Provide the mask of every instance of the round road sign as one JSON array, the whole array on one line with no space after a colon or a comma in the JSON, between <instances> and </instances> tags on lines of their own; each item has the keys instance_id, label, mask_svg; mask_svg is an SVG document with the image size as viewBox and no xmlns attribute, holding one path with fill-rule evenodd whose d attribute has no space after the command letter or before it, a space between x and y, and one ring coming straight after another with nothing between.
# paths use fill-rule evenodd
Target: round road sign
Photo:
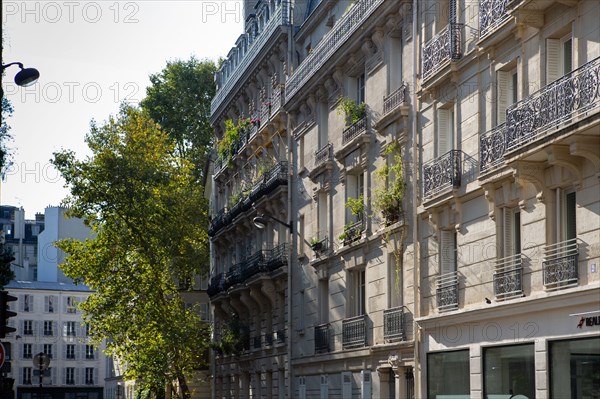
<instances>
[{"instance_id":1,"label":"round road sign","mask_svg":"<svg viewBox=\"0 0 600 399\"><path fill-rule=\"evenodd\" d=\"M50 361L50 357L41 351L40 353L36 354L33 359L33 363L35 367L42 371L45 370L49 367Z\"/></svg>"}]
</instances>

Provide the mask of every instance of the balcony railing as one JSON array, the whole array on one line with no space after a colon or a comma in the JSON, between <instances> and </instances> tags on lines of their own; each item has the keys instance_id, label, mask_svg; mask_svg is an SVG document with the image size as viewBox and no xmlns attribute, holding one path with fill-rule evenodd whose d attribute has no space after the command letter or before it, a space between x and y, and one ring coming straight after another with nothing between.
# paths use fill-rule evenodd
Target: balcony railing
<instances>
[{"instance_id":1,"label":"balcony railing","mask_svg":"<svg viewBox=\"0 0 600 399\"><path fill-rule=\"evenodd\" d=\"M367 320L366 315L362 315L342 320L342 344L344 349L359 347L364 347L367 343Z\"/></svg>"},{"instance_id":2,"label":"balcony railing","mask_svg":"<svg viewBox=\"0 0 600 399\"><path fill-rule=\"evenodd\" d=\"M507 20L509 19L509 15L507 11L507 5L510 0L480 0L479 9L479 33L480 39L492 32Z\"/></svg>"},{"instance_id":3,"label":"balcony railing","mask_svg":"<svg viewBox=\"0 0 600 399\"><path fill-rule=\"evenodd\" d=\"M463 25L459 23L450 23L446 27L423 46L422 65L422 69L423 81L432 76L434 72L442 68L448 61L455 60L462 58L462 33Z\"/></svg>"},{"instance_id":4,"label":"balcony railing","mask_svg":"<svg viewBox=\"0 0 600 399\"><path fill-rule=\"evenodd\" d=\"M544 259L542 263L543 267L543 279L545 288L550 289L557 289L564 288L578 284L578 249L577 238L546 246Z\"/></svg>"},{"instance_id":5,"label":"balcony railing","mask_svg":"<svg viewBox=\"0 0 600 399\"><path fill-rule=\"evenodd\" d=\"M401 86L390 94L384 98L384 102L383 113L384 116L392 111L402 104L406 103L406 94L408 86L404 81Z\"/></svg>"},{"instance_id":6,"label":"balcony railing","mask_svg":"<svg viewBox=\"0 0 600 399\"><path fill-rule=\"evenodd\" d=\"M436 194L448 188L458 189L461 184L462 166L462 152L458 150L452 150L447 153L423 165L423 180L424 195L425 199L429 199Z\"/></svg>"},{"instance_id":7,"label":"balcony railing","mask_svg":"<svg viewBox=\"0 0 600 399\"><path fill-rule=\"evenodd\" d=\"M503 163L505 150L506 125L504 123L480 135L480 172L483 173L492 170Z\"/></svg>"},{"instance_id":8,"label":"balcony railing","mask_svg":"<svg viewBox=\"0 0 600 399\"><path fill-rule=\"evenodd\" d=\"M367 120L366 116L361 119L349 127L344 130L342 134L342 144L345 145L358 136L362 133L366 131L367 127Z\"/></svg>"},{"instance_id":9,"label":"balcony railing","mask_svg":"<svg viewBox=\"0 0 600 399\"><path fill-rule=\"evenodd\" d=\"M497 300L503 300L516 297L519 297L523 295L522 279L522 258L520 253L496 260L495 271L493 276L494 294Z\"/></svg>"},{"instance_id":10,"label":"balcony railing","mask_svg":"<svg viewBox=\"0 0 600 399\"><path fill-rule=\"evenodd\" d=\"M360 220L354 223L344 226L344 232L342 238L343 245L347 245L351 243L360 239L363 231L365 230L364 220Z\"/></svg>"},{"instance_id":11,"label":"balcony railing","mask_svg":"<svg viewBox=\"0 0 600 399\"><path fill-rule=\"evenodd\" d=\"M288 16L289 10L288 0L282 0L280 6L269 20L264 28L249 46L247 51L239 63L227 78L226 82L222 86L217 92L211 103L211 114L214 114L225 99L228 93L238 85L238 82L252 62L256 59L269 39L279 26L288 24L289 20Z\"/></svg>"},{"instance_id":12,"label":"balcony railing","mask_svg":"<svg viewBox=\"0 0 600 399\"><path fill-rule=\"evenodd\" d=\"M272 249L268 251L268 257L266 261L266 266L269 271L273 271L284 265L288 265L289 253L289 243L282 243Z\"/></svg>"},{"instance_id":13,"label":"balcony railing","mask_svg":"<svg viewBox=\"0 0 600 399\"><path fill-rule=\"evenodd\" d=\"M438 310L441 312L446 311L454 310L458 308L458 276L456 271L444 274L443 274L438 278L437 282L436 297Z\"/></svg>"},{"instance_id":14,"label":"balcony railing","mask_svg":"<svg viewBox=\"0 0 600 399\"><path fill-rule=\"evenodd\" d=\"M506 152L512 151L553 132L562 124L571 124L579 117L583 117L600 106L600 56L552 83L528 97L514 104L507 109L506 128Z\"/></svg>"},{"instance_id":15,"label":"balcony railing","mask_svg":"<svg viewBox=\"0 0 600 399\"><path fill-rule=\"evenodd\" d=\"M315 167L317 167L321 165L332 158L332 150L333 146L331 143L327 143L325 146L315 152Z\"/></svg>"},{"instance_id":16,"label":"balcony railing","mask_svg":"<svg viewBox=\"0 0 600 399\"><path fill-rule=\"evenodd\" d=\"M208 295L211 297L223 291L224 291L224 284L225 280L223 275L224 274L220 273L213 277L212 276L209 286L207 290Z\"/></svg>"},{"instance_id":17,"label":"balcony railing","mask_svg":"<svg viewBox=\"0 0 600 399\"><path fill-rule=\"evenodd\" d=\"M276 335L276 342L282 344L280 343L285 343L286 339L285 330L283 329L279 329L281 330L277 330Z\"/></svg>"},{"instance_id":18,"label":"balcony railing","mask_svg":"<svg viewBox=\"0 0 600 399\"><path fill-rule=\"evenodd\" d=\"M389 342L393 342L405 340L404 321L404 316L403 307L397 307L393 308L384 310L383 314L384 318L384 339Z\"/></svg>"},{"instance_id":19,"label":"balcony railing","mask_svg":"<svg viewBox=\"0 0 600 399\"><path fill-rule=\"evenodd\" d=\"M330 352L330 328L329 324L321 324L323 325L318 325L314 327L315 354L316 353Z\"/></svg>"},{"instance_id":20,"label":"balcony railing","mask_svg":"<svg viewBox=\"0 0 600 399\"><path fill-rule=\"evenodd\" d=\"M254 336L252 340L253 341L253 345L252 345L254 349L260 349L261 347L262 342L261 337L259 334L258 336Z\"/></svg>"},{"instance_id":21,"label":"balcony railing","mask_svg":"<svg viewBox=\"0 0 600 399\"><path fill-rule=\"evenodd\" d=\"M276 114L282 107L284 103L284 86L280 87L273 89L271 104L272 102L270 114L272 116Z\"/></svg>"},{"instance_id":22,"label":"balcony railing","mask_svg":"<svg viewBox=\"0 0 600 399\"><path fill-rule=\"evenodd\" d=\"M293 74L286 83L286 101L289 101L304 85L333 55L348 39L352 34L362 26L364 21L381 5L384 3L384 0L358 0L349 9L313 49L312 51L296 69Z\"/></svg>"}]
</instances>

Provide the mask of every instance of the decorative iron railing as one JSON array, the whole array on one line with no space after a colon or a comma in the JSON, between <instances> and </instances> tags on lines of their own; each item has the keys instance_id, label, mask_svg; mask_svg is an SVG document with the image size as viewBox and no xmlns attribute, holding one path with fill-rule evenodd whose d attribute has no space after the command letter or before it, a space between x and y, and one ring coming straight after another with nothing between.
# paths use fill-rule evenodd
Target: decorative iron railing
<instances>
[{"instance_id":1,"label":"decorative iron railing","mask_svg":"<svg viewBox=\"0 0 600 399\"><path fill-rule=\"evenodd\" d=\"M246 280L257 274L261 272L266 271L265 263L268 256L268 251L264 250L259 250L248 256L244 261L244 268L243 279Z\"/></svg>"},{"instance_id":2,"label":"decorative iron railing","mask_svg":"<svg viewBox=\"0 0 600 399\"><path fill-rule=\"evenodd\" d=\"M456 271L448 273L443 274L437 279L436 297L438 310L441 312L458 309L458 276Z\"/></svg>"},{"instance_id":3,"label":"decorative iron railing","mask_svg":"<svg viewBox=\"0 0 600 399\"><path fill-rule=\"evenodd\" d=\"M211 278L211 280L209 286L207 290L207 294L211 297L223 291L224 289L224 277L222 273L219 273Z\"/></svg>"},{"instance_id":4,"label":"decorative iron railing","mask_svg":"<svg viewBox=\"0 0 600 399\"><path fill-rule=\"evenodd\" d=\"M266 263L267 268L269 271L273 271L284 265L288 265L289 253L289 243L283 243L278 245L269 251L268 257Z\"/></svg>"},{"instance_id":5,"label":"decorative iron railing","mask_svg":"<svg viewBox=\"0 0 600 399\"><path fill-rule=\"evenodd\" d=\"M577 238L549 245L545 247L545 255L542 263L543 267L543 278L545 289L560 289L578 284L578 249Z\"/></svg>"},{"instance_id":6,"label":"decorative iron railing","mask_svg":"<svg viewBox=\"0 0 600 399\"><path fill-rule=\"evenodd\" d=\"M357 0L349 9L320 41L312 50L312 51L296 69L293 74L286 83L285 102L289 101L306 83L333 55L363 23L378 7L384 3L384 0Z\"/></svg>"},{"instance_id":7,"label":"decorative iron railing","mask_svg":"<svg viewBox=\"0 0 600 399\"><path fill-rule=\"evenodd\" d=\"M461 183L462 167L462 152L459 150L452 150L447 153L423 165L423 186L425 199L429 199L436 194L448 188L456 189L460 187Z\"/></svg>"},{"instance_id":8,"label":"decorative iron railing","mask_svg":"<svg viewBox=\"0 0 600 399\"><path fill-rule=\"evenodd\" d=\"M326 231L325 233L317 235L316 239L315 240L311 242L311 249L316 253L322 253L326 251L329 247L329 239L327 235L328 234Z\"/></svg>"},{"instance_id":9,"label":"decorative iron railing","mask_svg":"<svg viewBox=\"0 0 600 399\"><path fill-rule=\"evenodd\" d=\"M315 167L317 167L324 163L328 160L330 160L332 156L332 150L333 146L331 143L327 143L325 146L315 152Z\"/></svg>"},{"instance_id":10,"label":"decorative iron railing","mask_svg":"<svg viewBox=\"0 0 600 399\"><path fill-rule=\"evenodd\" d=\"M279 26L289 24L289 6L287 0L282 0L280 6L269 20L263 29L249 46L247 51L239 63L227 78L226 81L217 92L211 103L211 114L214 114L225 99L227 95L233 89L238 86L238 82L252 62L256 59L269 39Z\"/></svg>"},{"instance_id":11,"label":"decorative iron railing","mask_svg":"<svg viewBox=\"0 0 600 399\"><path fill-rule=\"evenodd\" d=\"M264 187L265 193L269 193L278 186L288 184L288 161L281 161L276 164L266 173Z\"/></svg>"},{"instance_id":12,"label":"decorative iron railing","mask_svg":"<svg viewBox=\"0 0 600 399\"><path fill-rule=\"evenodd\" d=\"M323 325L318 325L314 327L314 337L315 353L321 353L330 351L330 328L329 324L321 324Z\"/></svg>"},{"instance_id":13,"label":"decorative iron railing","mask_svg":"<svg viewBox=\"0 0 600 399\"><path fill-rule=\"evenodd\" d=\"M600 105L600 56L543 88L530 96L510 106L507 110L506 124L507 128L506 137L506 152L512 151L556 130L559 125L571 123L579 117L587 115L591 111L596 110Z\"/></svg>"},{"instance_id":14,"label":"decorative iron railing","mask_svg":"<svg viewBox=\"0 0 600 399\"><path fill-rule=\"evenodd\" d=\"M492 32L510 18L507 10L507 5L510 0L480 0L479 7L479 33L480 39L484 37Z\"/></svg>"},{"instance_id":15,"label":"decorative iron railing","mask_svg":"<svg viewBox=\"0 0 600 399\"><path fill-rule=\"evenodd\" d=\"M496 260L495 271L493 276L494 294L497 300L503 300L516 297L519 297L523 295L522 279L522 258L520 253Z\"/></svg>"},{"instance_id":16,"label":"decorative iron railing","mask_svg":"<svg viewBox=\"0 0 600 399\"><path fill-rule=\"evenodd\" d=\"M366 314L342 320L342 345L344 349L366 346L367 342L367 323Z\"/></svg>"},{"instance_id":17,"label":"decorative iron railing","mask_svg":"<svg viewBox=\"0 0 600 399\"><path fill-rule=\"evenodd\" d=\"M347 245L351 243L360 239L363 232L365 228L364 224L364 220L361 220L345 226L344 227L342 238L343 245Z\"/></svg>"},{"instance_id":18,"label":"decorative iron railing","mask_svg":"<svg viewBox=\"0 0 600 399\"><path fill-rule=\"evenodd\" d=\"M276 114L282 107L284 103L284 87L282 84L282 87L278 87L273 89L271 110L270 115L272 116Z\"/></svg>"},{"instance_id":19,"label":"decorative iron railing","mask_svg":"<svg viewBox=\"0 0 600 399\"><path fill-rule=\"evenodd\" d=\"M403 307L396 307L394 308L386 309L383 311L384 321L384 339L389 342L393 342L405 340L404 321L404 316Z\"/></svg>"},{"instance_id":20,"label":"decorative iron railing","mask_svg":"<svg viewBox=\"0 0 600 399\"><path fill-rule=\"evenodd\" d=\"M492 170L503 163L505 150L506 125L504 123L480 135L479 147L480 161L480 172L483 173Z\"/></svg>"},{"instance_id":21,"label":"decorative iron railing","mask_svg":"<svg viewBox=\"0 0 600 399\"><path fill-rule=\"evenodd\" d=\"M267 122L269 120L271 113L272 103L269 99L262 104L260 116L261 121Z\"/></svg>"},{"instance_id":22,"label":"decorative iron railing","mask_svg":"<svg viewBox=\"0 0 600 399\"><path fill-rule=\"evenodd\" d=\"M455 60L462 58L462 34L463 24L457 23L450 23L423 46L422 53L422 69L423 81L432 76L434 72L442 68L448 61Z\"/></svg>"},{"instance_id":23,"label":"decorative iron railing","mask_svg":"<svg viewBox=\"0 0 600 399\"><path fill-rule=\"evenodd\" d=\"M406 102L406 97L408 86L404 81L401 86L390 94L384 98L383 115L386 115L398 107Z\"/></svg>"},{"instance_id":24,"label":"decorative iron railing","mask_svg":"<svg viewBox=\"0 0 600 399\"><path fill-rule=\"evenodd\" d=\"M366 131L367 127L367 118L366 116L361 119L349 127L344 130L342 134L342 144L344 145L351 141L362 133Z\"/></svg>"}]
</instances>

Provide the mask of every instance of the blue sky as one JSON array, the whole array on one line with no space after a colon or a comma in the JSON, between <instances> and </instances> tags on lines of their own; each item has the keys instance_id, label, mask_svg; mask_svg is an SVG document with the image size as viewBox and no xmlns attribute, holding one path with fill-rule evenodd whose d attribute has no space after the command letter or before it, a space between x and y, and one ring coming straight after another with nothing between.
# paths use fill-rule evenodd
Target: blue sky
<instances>
[{"instance_id":1,"label":"blue sky","mask_svg":"<svg viewBox=\"0 0 600 399\"><path fill-rule=\"evenodd\" d=\"M191 57L216 59L226 55L243 29L242 1L232 0L209 1L205 0L183 1L2 1L4 42L3 59L5 63L19 61L40 71L41 76L37 85L27 88L17 87L12 80L19 67L14 66L7 69L1 82L6 96L12 103L15 111L9 122L14 140L9 144L14 150L14 165L0 186L0 203L24 207L29 219L49 205L58 205L67 193L62 181L49 162L53 152L64 148L73 150L82 157L88 154L83 138L89 129L90 120L104 121L110 114L116 113L121 101L136 102L142 99L149 84L148 76L163 69L167 60L186 59Z\"/></svg>"}]
</instances>

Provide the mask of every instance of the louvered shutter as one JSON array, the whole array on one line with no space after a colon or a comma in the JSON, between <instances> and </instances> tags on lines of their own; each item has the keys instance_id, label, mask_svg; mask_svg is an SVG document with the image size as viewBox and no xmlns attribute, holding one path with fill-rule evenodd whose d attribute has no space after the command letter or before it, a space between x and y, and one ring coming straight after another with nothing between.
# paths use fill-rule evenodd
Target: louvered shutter
<instances>
[{"instance_id":1,"label":"louvered shutter","mask_svg":"<svg viewBox=\"0 0 600 399\"><path fill-rule=\"evenodd\" d=\"M371 370L361 370L361 399L371 399L372 393Z\"/></svg>"},{"instance_id":2,"label":"louvered shutter","mask_svg":"<svg viewBox=\"0 0 600 399\"><path fill-rule=\"evenodd\" d=\"M320 378L320 399L328 399L328 389L329 391L328 382L328 376L326 375L321 375Z\"/></svg>"},{"instance_id":3,"label":"louvered shutter","mask_svg":"<svg viewBox=\"0 0 600 399\"><path fill-rule=\"evenodd\" d=\"M437 157L444 155L452 149L450 121L450 109L438 109L438 120L437 143Z\"/></svg>"},{"instance_id":4,"label":"louvered shutter","mask_svg":"<svg viewBox=\"0 0 600 399\"><path fill-rule=\"evenodd\" d=\"M575 192L567 193L565 202L566 210L566 239L568 240L576 238L576 196Z\"/></svg>"},{"instance_id":5,"label":"louvered shutter","mask_svg":"<svg viewBox=\"0 0 600 399\"><path fill-rule=\"evenodd\" d=\"M560 39L546 39L546 84L549 84L554 81L560 78Z\"/></svg>"},{"instance_id":6,"label":"louvered shutter","mask_svg":"<svg viewBox=\"0 0 600 399\"><path fill-rule=\"evenodd\" d=\"M456 253L455 236L454 232L447 230L442 230L440 236L441 234L441 274L443 275L457 271L456 270Z\"/></svg>"},{"instance_id":7,"label":"louvered shutter","mask_svg":"<svg viewBox=\"0 0 600 399\"><path fill-rule=\"evenodd\" d=\"M514 238L513 233L514 229L513 222L513 214L512 209L504 207L503 210L503 243L504 251L503 256L505 257L510 256L514 254Z\"/></svg>"},{"instance_id":8,"label":"louvered shutter","mask_svg":"<svg viewBox=\"0 0 600 399\"><path fill-rule=\"evenodd\" d=\"M342 399L352 399L352 373L350 372L343 372L342 375Z\"/></svg>"},{"instance_id":9,"label":"louvered shutter","mask_svg":"<svg viewBox=\"0 0 600 399\"><path fill-rule=\"evenodd\" d=\"M506 112L509 102L512 97L512 93L510 89L510 73L506 71L498 71L497 74L497 125L503 124L506 120Z\"/></svg>"}]
</instances>

